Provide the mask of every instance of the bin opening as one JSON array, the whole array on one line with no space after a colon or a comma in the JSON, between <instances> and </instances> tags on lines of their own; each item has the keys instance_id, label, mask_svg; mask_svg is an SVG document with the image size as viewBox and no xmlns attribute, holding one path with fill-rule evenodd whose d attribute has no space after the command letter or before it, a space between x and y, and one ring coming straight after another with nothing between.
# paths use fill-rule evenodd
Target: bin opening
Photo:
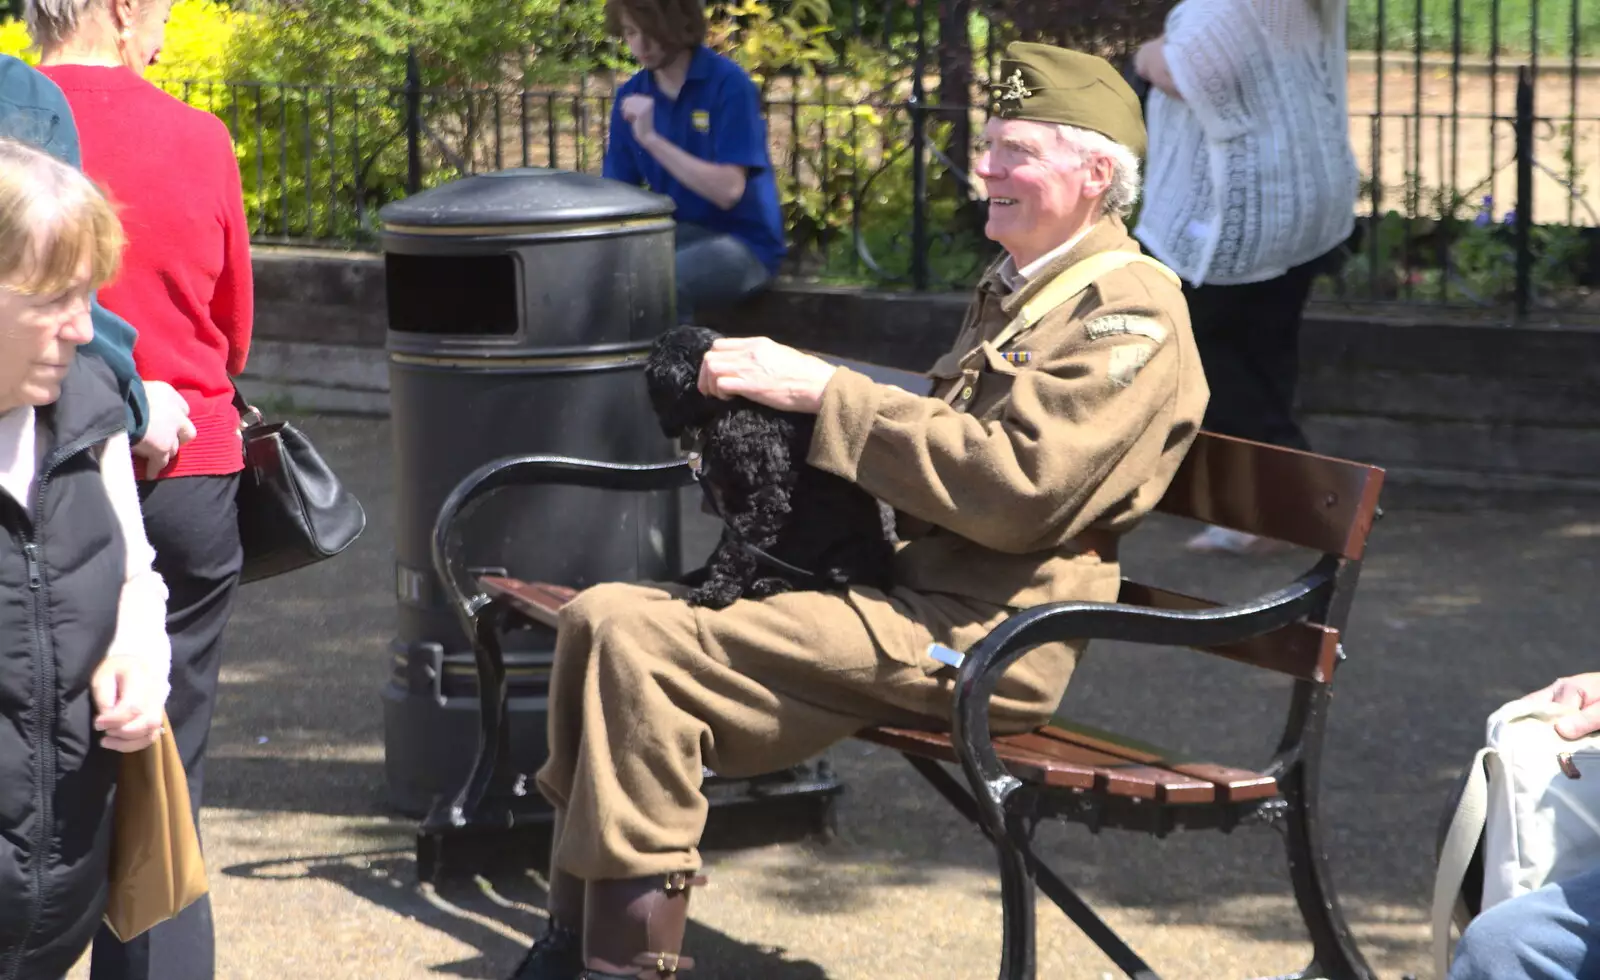
<instances>
[{"instance_id":1,"label":"bin opening","mask_svg":"<svg viewBox=\"0 0 1600 980\"><path fill-rule=\"evenodd\" d=\"M517 261L512 254L457 256L417 255L389 253L385 257L389 328L399 332L457 335L513 335L518 332L519 302Z\"/></svg>"}]
</instances>

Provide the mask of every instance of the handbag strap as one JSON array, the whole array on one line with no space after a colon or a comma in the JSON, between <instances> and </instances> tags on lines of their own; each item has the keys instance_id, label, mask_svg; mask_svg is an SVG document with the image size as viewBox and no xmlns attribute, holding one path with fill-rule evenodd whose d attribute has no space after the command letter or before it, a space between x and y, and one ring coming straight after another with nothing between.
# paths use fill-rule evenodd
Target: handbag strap
<instances>
[{"instance_id":1,"label":"handbag strap","mask_svg":"<svg viewBox=\"0 0 1600 980\"><path fill-rule=\"evenodd\" d=\"M1467 778L1440 852L1432 903L1432 928L1433 954L1436 980L1446 980L1450 963L1452 918L1471 859L1478 846L1485 826L1488 806L1487 758L1496 751L1486 747L1476 753L1467 774Z\"/></svg>"},{"instance_id":2,"label":"handbag strap","mask_svg":"<svg viewBox=\"0 0 1600 980\"><path fill-rule=\"evenodd\" d=\"M239 413L242 427L247 427L252 424L263 422L264 418L259 410L248 404L236 384L230 379L230 386L233 392L232 404ZM253 416L254 422L250 421Z\"/></svg>"}]
</instances>

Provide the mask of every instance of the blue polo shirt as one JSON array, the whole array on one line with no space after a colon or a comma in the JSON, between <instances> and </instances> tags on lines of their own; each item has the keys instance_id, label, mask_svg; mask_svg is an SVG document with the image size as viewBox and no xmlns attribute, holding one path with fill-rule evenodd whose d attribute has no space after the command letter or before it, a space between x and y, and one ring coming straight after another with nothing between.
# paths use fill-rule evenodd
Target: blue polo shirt
<instances>
[{"instance_id":1,"label":"blue polo shirt","mask_svg":"<svg viewBox=\"0 0 1600 980\"><path fill-rule=\"evenodd\" d=\"M676 203L675 219L739 237L774 275L786 250L776 184L769 154L758 89L743 69L729 59L703 46L694 51L683 86L676 100L666 98L648 69L638 72L619 88L611 116L610 138L603 165L603 176L667 195ZM632 129L619 110L624 99L633 94L649 95L655 99L654 128L668 140L702 160L745 167L748 175L744 195L734 207L725 211L680 183L634 139Z\"/></svg>"}]
</instances>

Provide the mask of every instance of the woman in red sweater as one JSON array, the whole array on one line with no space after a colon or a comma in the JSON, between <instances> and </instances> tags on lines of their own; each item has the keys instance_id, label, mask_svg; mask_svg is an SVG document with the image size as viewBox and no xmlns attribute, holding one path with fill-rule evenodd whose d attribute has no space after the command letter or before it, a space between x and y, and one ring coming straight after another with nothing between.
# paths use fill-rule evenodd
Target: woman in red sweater
<instances>
[{"instance_id":1,"label":"woman in red sweater","mask_svg":"<svg viewBox=\"0 0 1600 980\"><path fill-rule=\"evenodd\" d=\"M242 558L234 505L243 455L231 380L245 365L252 324L252 267L238 166L230 136L221 121L168 95L141 77L161 48L171 0L26 0L25 17L42 54L41 70L63 89L81 136L83 167L117 205L128 239L121 274L99 294L103 304L137 326L134 359L141 377L168 382L187 400L197 434L164 469L144 468L139 490L148 535L156 553L155 567L170 588L167 624L173 650L169 712L197 811L202 797L203 763L217 686L222 633L231 609ZM176 918L123 945L104 929L94 944L92 980L212 980L214 960L210 907L203 899Z\"/></svg>"}]
</instances>

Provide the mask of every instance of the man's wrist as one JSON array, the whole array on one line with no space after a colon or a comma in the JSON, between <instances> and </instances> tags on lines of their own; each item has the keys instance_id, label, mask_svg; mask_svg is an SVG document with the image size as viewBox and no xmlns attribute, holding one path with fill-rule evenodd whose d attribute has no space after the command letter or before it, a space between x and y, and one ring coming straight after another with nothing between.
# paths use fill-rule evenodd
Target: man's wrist
<instances>
[{"instance_id":1,"label":"man's wrist","mask_svg":"<svg viewBox=\"0 0 1600 980\"><path fill-rule=\"evenodd\" d=\"M815 386L808 399L807 406L803 409L809 414L819 414L827 392L828 387L838 373L838 367L834 365L828 365L826 371L820 377L820 383Z\"/></svg>"}]
</instances>

